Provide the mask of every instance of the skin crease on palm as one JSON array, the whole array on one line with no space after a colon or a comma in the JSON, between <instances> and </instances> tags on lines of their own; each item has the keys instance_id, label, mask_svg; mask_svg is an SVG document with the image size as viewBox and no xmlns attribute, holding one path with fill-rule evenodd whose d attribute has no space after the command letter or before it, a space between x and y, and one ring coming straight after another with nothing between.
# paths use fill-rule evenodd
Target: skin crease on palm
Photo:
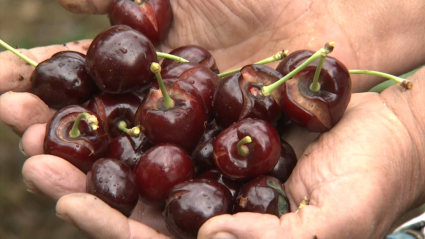
<instances>
[{"instance_id":1,"label":"skin crease on palm","mask_svg":"<svg viewBox=\"0 0 425 239\"><path fill-rule=\"evenodd\" d=\"M425 176L418 173L425 170L424 142L425 120L423 105L425 85L420 79L425 78L425 69L412 76L415 86L411 91L402 91L397 85L379 95L371 93L354 94L345 115L335 128L319 137L296 128L286 133L285 137L296 149L300 162L285 185L293 212L305 196L311 198L310 205L300 210L298 214L291 213L279 219L273 216L249 213L215 217L206 223L200 230L199 238L209 238L219 232L229 232L240 238L282 238L285 234L290 238L311 238L315 235L319 238L379 238L386 234L398 217L425 202ZM165 53L180 45L191 44L202 45L211 51L222 71L235 68L267 57L282 49L294 50L303 49L317 50L326 42L331 40L337 43L332 56L337 57L350 69L371 69L399 75L425 63L425 34L424 18L421 14L425 8L423 1L412 1L407 4L399 4L394 1L365 1L352 3L337 1L262 1L261 5L256 1L185 1L171 0L175 19L167 40L159 49ZM28 90L28 80L33 68L9 53L0 53L0 60L5 67L0 73L0 91L6 93L0 97L0 119L19 133L23 133L22 148L30 156L23 168L23 175L29 189L58 201L57 208L58 215L76 226L93 238L159 238L166 237L158 232L167 233L159 210L139 204L129 220L93 196L85 194L85 175L65 161L53 156L41 155L45 124L53 112L36 97L28 93L8 92ZM81 13L105 13L109 1L82 0L78 1L59 0L60 4L72 12ZM82 41L61 46L22 51L38 63L60 50L69 49L85 52L91 41ZM381 80L373 77L353 76L353 92L365 91ZM215 235L224 239L225 233ZM16 81L21 75L26 80Z\"/></svg>"}]
</instances>

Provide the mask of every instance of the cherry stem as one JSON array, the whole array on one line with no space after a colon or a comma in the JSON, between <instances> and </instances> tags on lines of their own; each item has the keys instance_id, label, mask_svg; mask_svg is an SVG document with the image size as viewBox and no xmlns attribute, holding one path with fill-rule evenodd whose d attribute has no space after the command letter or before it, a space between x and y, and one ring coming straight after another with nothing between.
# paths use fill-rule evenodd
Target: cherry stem
<instances>
[{"instance_id":1,"label":"cherry stem","mask_svg":"<svg viewBox=\"0 0 425 239\"><path fill-rule=\"evenodd\" d=\"M17 50L2 40L0 38L0 45L2 46L16 55L25 61L29 64L35 67L39 64L37 63Z\"/></svg>"},{"instance_id":2,"label":"cherry stem","mask_svg":"<svg viewBox=\"0 0 425 239\"><path fill-rule=\"evenodd\" d=\"M174 60L180 62L189 62L189 61L181 57L174 55L166 53L160 52L156 52L157 56L163 58Z\"/></svg>"},{"instance_id":3,"label":"cherry stem","mask_svg":"<svg viewBox=\"0 0 425 239\"><path fill-rule=\"evenodd\" d=\"M72 138L76 138L80 136L81 133L80 132L78 128L81 121L84 117L87 121L87 122L92 130L97 130L99 127L99 123L97 117L88 113L84 112L80 114L79 114L74 122L73 126L70 132L69 131L69 136Z\"/></svg>"},{"instance_id":4,"label":"cherry stem","mask_svg":"<svg viewBox=\"0 0 425 239\"><path fill-rule=\"evenodd\" d=\"M298 213L299 209L301 209L306 206L309 205L310 201L310 200L306 195L300 204L299 203L298 209L294 212L297 213Z\"/></svg>"},{"instance_id":5,"label":"cherry stem","mask_svg":"<svg viewBox=\"0 0 425 239\"><path fill-rule=\"evenodd\" d=\"M251 143L252 141L251 137L250 136L246 136L240 140L237 144L237 149L238 153L242 156L245 156L249 154L249 149L245 144Z\"/></svg>"},{"instance_id":6,"label":"cherry stem","mask_svg":"<svg viewBox=\"0 0 425 239\"><path fill-rule=\"evenodd\" d=\"M127 128L127 123L124 121L120 121L118 124L118 128L125 133L133 137L135 137L139 136L141 131L140 128L141 127L136 126L130 129Z\"/></svg>"},{"instance_id":7,"label":"cherry stem","mask_svg":"<svg viewBox=\"0 0 425 239\"><path fill-rule=\"evenodd\" d=\"M319 58L324 56L325 58L327 54L328 54L332 52L334 43L333 42L329 42L325 44L325 46L317 51L304 62L285 76L274 83L270 85L262 87L262 94L265 96L270 96L273 91L280 86L285 82L297 74L306 67Z\"/></svg>"},{"instance_id":8,"label":"cherry stem","mask_svg":"<svg viewBox=\"0 0 425 239\"><path fill-rule=\"evenodd\" d=\"M253 64L261 65L270 63L282 60L283 59L287 56L289 51L288 50L284 50L276 53L272 56L262 60L255 63ZM231 74L238 72L243 68L238 68L222 73L218 74L219 77L224 77Z\"/></svg>"},{"instance_id":9,"label":"cherry stem","mask_svg":"<svg viewBox=\"0 0 425 239\"><path fill-rule=\"evenodd\" d=\"M163 96L164 104L165 108L168 109L174 107L175 103L171 98L166 91L165 87L163 83L162 77L160 73L161 71L161 67L158 63L154 62L151 65L151 70L155 75L157 79L158 84Z\"/></svg>"},{"instance_id":10,"label":"cherry stem","mask_svg":"<svg viewBox=\"0 0 425 239\"><path fill-rule=\"evenodd\" d=\"M403 88L407 89L411 89L413 87L413 83L410 81L406 79L389 74L381 72L368 70L349 70L349 73L352 74L365 74L378 76L392 80L400 84Z\"/></svg>"}]
</instances>

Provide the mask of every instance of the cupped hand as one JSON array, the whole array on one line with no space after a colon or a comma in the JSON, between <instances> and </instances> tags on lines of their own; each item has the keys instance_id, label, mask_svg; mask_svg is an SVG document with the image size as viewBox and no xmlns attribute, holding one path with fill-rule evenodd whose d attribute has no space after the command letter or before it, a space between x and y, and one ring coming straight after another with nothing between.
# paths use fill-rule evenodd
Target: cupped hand
<instances>
[{"instance_id":1,"label":"cupped hand","mask_svg":"<svg viewBox=\"0 0 425 239\"><path fill-rule=\"evenodd\" d=\"M415 27L416 2L403 7L411 12L410 18L401 15L398 7L373 12L346 3L315 1L306 2L282 1L270 1L259 3L255 1L171 1L175 19L167 40L158 49L162 51L168 51L178 46L189 44L202 45L213 53L221 72L263 59L282 49L294 50L307 48L313 50L319 49L325 42L332 40L337 42L337 46L332 54L346 64L349 69L366 68L397 74L411 69L424 61L423 48L417 40L423 38ZM405 125L396 118L391 126L385 117L395 116L378 95L356 95L353 99L345 116L336 128L325 134L307 148L291 178L286 185L293 210L305 195L311 197L311 206L305 207L298 213L285 216L280 220L266 215L252 214L217 217L206 223L200 232L201 237L208 236L220 231L232 233L244 239L243 229L254 234L255 225L245 218L259 217L263 218L261 225L271 233L307 233L290 235L323 235L334 236L323 231L330 227L317 228L318 224L309 224L320 218L336 225L334 233L351 231L341 231L342 223L363 223L362 232L371 225L378 225L377 217L384 217L386 222L372 228L370 232L384 233L390 227L393 219L414 205L417 199L417 185L406 185L406 194L394 196L395 180L383 185L379 183L393 173L412 177L408 168L401 167L402 163L396 156L411 156L409 144L396 145L410 140L407 134L398 135L390 151L383 145L400 131L406 132ZM59 201L57 207L58 215L71 222L95 238L115 237L161 237L158 231L167 234L159 210L139 204L130 220L125 218L96 198L87 194L70 194L85 192L85 175L63 160L52 156L42 155L42 141L47 120L52 116L52 112L40 99L29 93L8 92L29 90L29 78L33 68L9 53L0 53L0 60L5 70L0 71L0 93L6 92L0 98L0 119L22 135L22 148L31 158L24 164L23 173L30 190L37 191ZM57 51L69 49L85 53L90 43L89 39L64 45L32 49L22 52L39 63ZM60 0L61 4L70 10L88 13L105 13L110 1L78 1ZM375 78L358 77L353 79L353 91L366 90L380 80ZM298 144L300 153L309 142L299 142L307 136L288 134L287 140ZM388 203L395 205L388 217L383 211ZM237 228L222 223L233 220L243 226ZM393 22L394 18L402 19L403 26L413 26L408 29ZM382 202L382 198L389 195L394 202ZM360 192L355 202L351 192ZM352 25L353 16L361 20ZM391 160L382 156L382 148ZM399 36L399 28L403 29L404 37ZM362 214L370 214L371 218L364 218ZM373 34L368 33L367 29L373 29ZM373 138L369 131L376 132ZM381 114L373 113L378 109Z\"/></svg>"}]
</instances>

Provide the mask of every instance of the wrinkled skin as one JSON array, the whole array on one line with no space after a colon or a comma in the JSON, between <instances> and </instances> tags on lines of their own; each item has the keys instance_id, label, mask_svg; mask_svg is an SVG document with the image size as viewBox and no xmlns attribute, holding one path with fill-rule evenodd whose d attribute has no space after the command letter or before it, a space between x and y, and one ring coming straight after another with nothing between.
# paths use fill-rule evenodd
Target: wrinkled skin
<instances>
[{"instance_id":1,"label":"wrinkled skin","mask_svg":"<svg viewBox=\"0 0 425 239\"><path fill-rule=\"evenodd\" d=\"M415 87L409 91L402 91L399 86L394 86L379 95L372 93L354 94L346 113L335 127L322 135L307 133L297 127L285 134L285 140L293 145L300 160L285 186L293 212L306 195L311 199L310 205L301 209L297 214L290 213L278 218L268 215L249 213L219 216L208 220L199 231L199 238L224 237L227 232L239 238L343 238L379 238L385 235L402 215L425 202L425 175L418 173L425 171L425 124L423 107L425 86L425 70L421 70L411 77ZM220 70L224 71L263 59L282 49L294 50L305 49L317 50L326 42L331 40L337 43L333 56L339 59L350 69L372 69L394 74L405 72L425 63L424 43L425 27L423 14L424 2L418 0L403 4L396 1L371 1L351 2L329 1L283 1L273 0L260 2L248 0L234 1L229 0L213 1L172 0L175 21L167 39L159 49L166 52L183 44L195 44L203 46L213 54ZM0 99L0 120L22 135L22 148L30 157L24 164L23 175L29 189L58 201L56 207L58 216L78 227L91 238L166 238L170 234L166 231L160 210L140 203L129 220L93 196L85 194L85 175L67 162L53 156L43 155L41 145L46 123L52 113L39 99L28 93L8 92L9 91L28 91L28 80L33 68L9 53L0 53L0 93L7 92ZM110 0L59 0L68 10L81 13L105 13ZM76 50L85 53L90 41L86 40L76 43L21 51L38 62L63 49ZM354 75L353 80L353 92L366 91L382 79Z\"/></svg>"}]
</instances>

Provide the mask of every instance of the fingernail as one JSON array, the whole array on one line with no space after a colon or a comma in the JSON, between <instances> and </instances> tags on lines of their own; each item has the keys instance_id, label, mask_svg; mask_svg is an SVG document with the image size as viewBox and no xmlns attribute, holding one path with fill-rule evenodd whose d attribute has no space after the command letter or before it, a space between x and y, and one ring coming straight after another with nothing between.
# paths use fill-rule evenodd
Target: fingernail
<instances>
[{"instance_id":1,"label":"fingernail","mask_svg":"<svg viewBox=\"0 0 425 239\"><path fill-rule=\"evenodd\" d=\"M73 225L75 225L75 224L69 216L65 214L62 214L56 213L56 216L61 219Z\"/></svg>"},{"instance_id":2,"label":"fingernail","mask_svg":"<svg viewBox=\"0 0 425 239\"><path fill-rule=\"evenodd\" d=\"M28 156L23 149L22 144L22 138L19 142L18 146L20 151L24 156L28 157Z\"/></svg>"},{"instance_id":3,"label":"fingernail","mask_svg":"<svg viewBox=\"0 0 425 239\"><path fill-rule=\"evenodd\" d=\"M41 194L40 190L31 182L29 181L23 180L26 185L28 193L29 192L35 194Z\"/></svg>"},{"instance_id":4,"label":"fingernail","mask_svg":"<svg viewBox=\"0 0 425 239\"><path fill-rule=\"evenodd\" d=\"M236 239L238 238L234 235L227 232L220 232L218 233L216 233L213 237L212 235L211 239Z\"/></svg>"}]
</instances>

